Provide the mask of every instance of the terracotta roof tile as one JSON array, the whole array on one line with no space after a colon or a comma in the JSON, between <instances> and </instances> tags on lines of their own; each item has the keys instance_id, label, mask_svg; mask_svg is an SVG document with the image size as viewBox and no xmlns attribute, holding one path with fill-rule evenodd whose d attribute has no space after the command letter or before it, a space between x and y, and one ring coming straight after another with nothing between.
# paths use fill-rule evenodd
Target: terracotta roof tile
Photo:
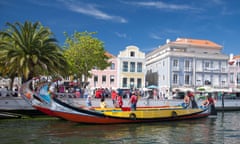
<instances>
[{"instance_id":1,"label":"terracotta roof tile","mask_svg":"<svg viewBox=\"0 0 240 144\"><path fill-rule=\"evenodd\" d=\"M236 59L240 59L240 55L236 55L238 56L233 56L233 59L238 60Z\"/></svg>"},{"instance_id":2,"label":"terracotta roof tile","mask_svg":"<svg viewBox=\"0 0 240 144\"><path fill-rule=\"evenodd\" d=\"M110 58L114 58L115 56L109 53L110 52L105 52L105 55Z\"/></svg>"},{"instance_id":3,"label":"terracotta roof tile","mask_svg":"<svg viewBox=\"0 0 240 144\"><path fill-rule=\"evenodd\" d=\"M175 41L169 43L174 44L182 44L193 45L197 46L210 47L220 49L222 48L222 46L215 43L211 41L207 40L191 39L183 38L179 38Z\"/></svg>"}]
</instances>

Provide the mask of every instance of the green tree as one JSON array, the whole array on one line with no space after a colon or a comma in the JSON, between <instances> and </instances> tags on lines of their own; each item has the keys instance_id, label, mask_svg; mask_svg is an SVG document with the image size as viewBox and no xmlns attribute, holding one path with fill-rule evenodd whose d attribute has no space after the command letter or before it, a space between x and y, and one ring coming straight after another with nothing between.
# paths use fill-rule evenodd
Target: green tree
<instances>
[{"instance_id":1,"label":"green tree","mask_svg":"<svg viewBox=\"0 0 240 144\"><path fill-rule=\"evenodd\" d=\"M53 36L53 34L49 28L42 26L40 22L32 23L27 21L23 24L17 22L13 24L9 23L6 23L7 29L0 31L0 72L3 76L16 77L14 76L23 77L24 81L40 75L52 75L63 74L68 66L68 64L63 54L63 50L58 46L57 41Z\"/></svg>"},{"instance_id":2,"label":"green tree","mask_svg":"<svg viewBox=\"0 0 240 144\"><path fill-rule=\"evenodd\" d=\"M64 54L70 65L70 70L72 75L74 75L82 81L82 77L84 77L84 81L82 82L86 83L87 82L87 78L91 77L91 74L88 72L94 68L98 68L98 69L102 70L109 66L108 59L109 59L106 55L106 51L105 51L103 42L98 39L93 37L93 35L97 33L95 32L74 32L74 34L70 36L66 33L65 34L66 38L65 45L65 50Z\"/></svg>"}]
</instances>

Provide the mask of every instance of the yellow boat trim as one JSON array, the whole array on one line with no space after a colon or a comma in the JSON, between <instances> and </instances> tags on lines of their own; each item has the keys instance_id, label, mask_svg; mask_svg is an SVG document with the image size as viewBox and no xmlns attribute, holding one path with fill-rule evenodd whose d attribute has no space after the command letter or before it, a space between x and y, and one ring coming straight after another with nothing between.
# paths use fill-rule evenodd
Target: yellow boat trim
<instances>
[{"instance_id":1,"label":"yellow boat trim","mask_svg":"<svg viewBox=\"0 0 240 144\"><path fill-rule=\"evenodd\" d=\"M124 118L138 119L139 118L143 119L152 118L161 118L176 117L185 115L189 115L195 113L201 112L204 110L200 109L159 109L157 110L146 110L128 111L108 111L104 112L103 111L104 115L113 117Z\"/></svg>"}]
</instances>

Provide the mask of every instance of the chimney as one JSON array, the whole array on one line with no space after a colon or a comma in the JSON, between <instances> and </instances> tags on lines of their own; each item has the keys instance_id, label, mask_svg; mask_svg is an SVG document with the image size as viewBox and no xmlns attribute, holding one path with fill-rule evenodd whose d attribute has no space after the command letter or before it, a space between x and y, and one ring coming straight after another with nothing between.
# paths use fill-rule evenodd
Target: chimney
<instances>
[{"instance_id":1,"label":"chimney","mask_svg":"<svg viewBox=\"0 0 240 144\"><path fill-rule=\"evenodd\" d=\"M170 39L166 39L166 43L167 45L170 41Z\"/></svg>"},{"instance_id":2,"label":"chimney","mask_svg":"<svg viewBox=\"0 0 240 144\"><path fill-rule=\"evenodd\" d=\"M233 58L233 54L231 52L230 56L230 60L234 59Z\"/></svg>"}]
</instances>

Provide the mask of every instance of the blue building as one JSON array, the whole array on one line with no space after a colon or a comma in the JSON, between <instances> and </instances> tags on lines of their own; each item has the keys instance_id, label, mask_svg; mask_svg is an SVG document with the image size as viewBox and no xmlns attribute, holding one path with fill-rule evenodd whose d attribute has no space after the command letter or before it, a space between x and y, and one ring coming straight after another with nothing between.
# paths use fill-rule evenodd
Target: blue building
<instances>
[{"instance_id":1,"label":"blue building","mask_svg":"<svg viewBox=\"0 0 240 144\"><path fill-rule=\"evenodd\" d=\"M189 39L183 38L179 38L175 41L167 40L165 45L159 47L154 50L146 55L146 69L148 74L155 74L156 79L157 83L160 93L166 97L171 98L172 92L176 90L185 91L189 90L191 91L195 91L197 87L207 86L212 88L219 89L228 88L228 71L227 69L229 56L221 53L222 46L208 40ZM149 79L146 79L147 83Z\"/></svg>"}]
</instances>

